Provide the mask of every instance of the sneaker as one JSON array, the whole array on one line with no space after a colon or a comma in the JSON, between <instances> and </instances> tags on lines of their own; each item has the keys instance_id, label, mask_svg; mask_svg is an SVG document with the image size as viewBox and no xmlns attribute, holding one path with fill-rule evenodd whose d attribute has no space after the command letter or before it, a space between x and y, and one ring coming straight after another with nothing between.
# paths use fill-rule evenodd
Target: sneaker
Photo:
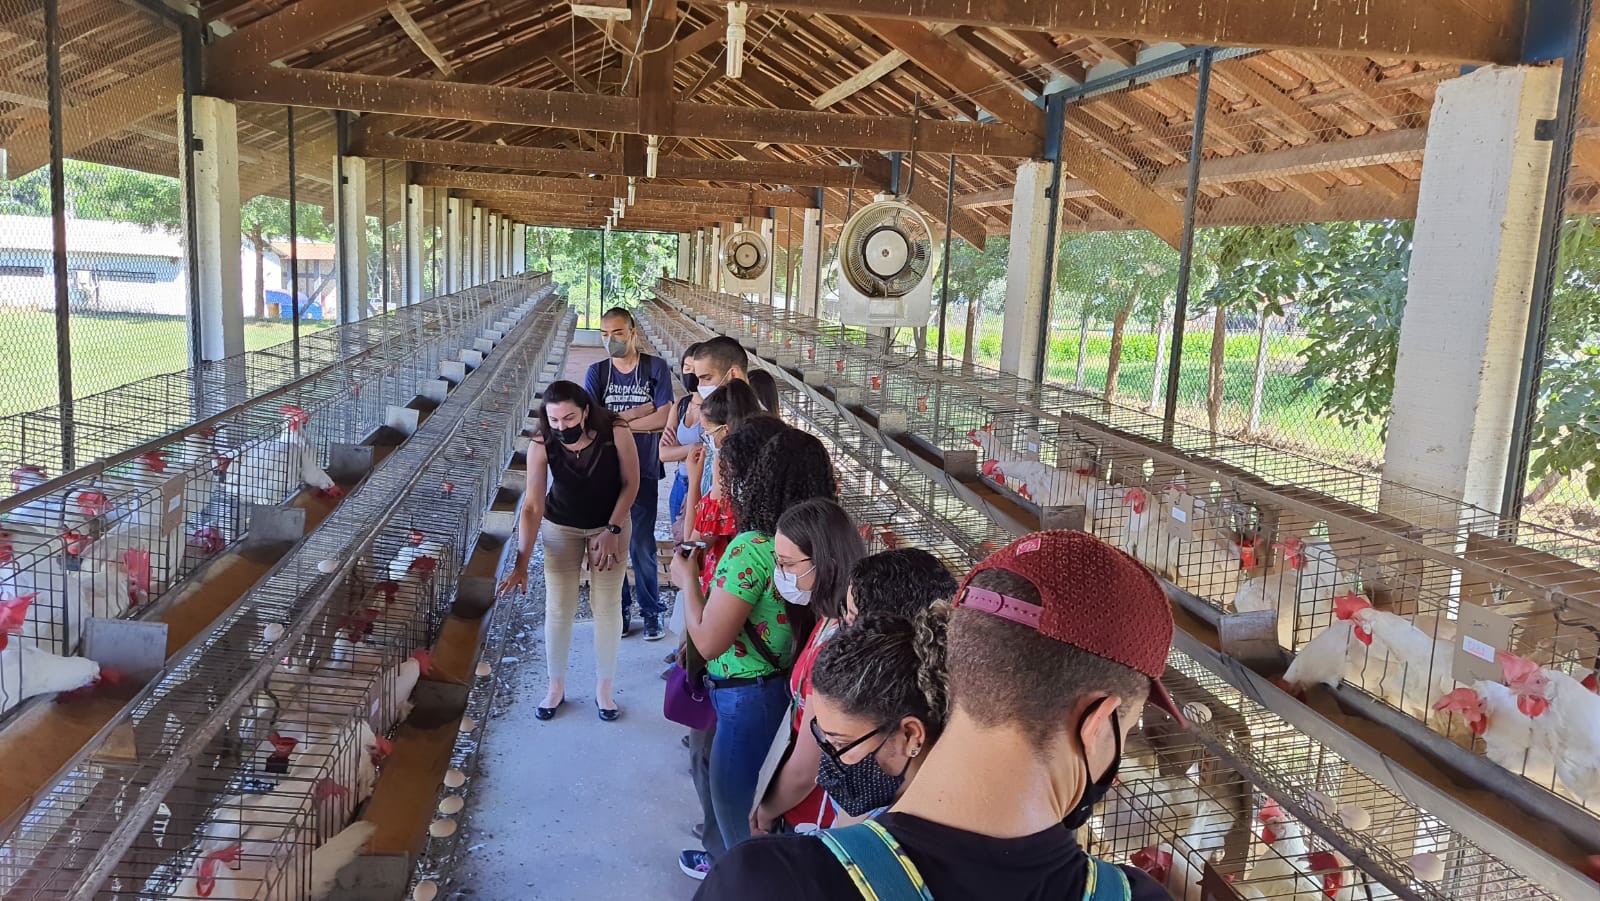
<instances>
[{"instance_id":1,"label":"sneaker","mask_svg":"<svg viewBox=\"0 0 1600 901\"><path fill-rule=\"evenodd\" d=\"M683 873L691 878L703 881L711 869L713 862L710 854L702 850L686 850L681 852L678 861L680 869Z\"/></svg>"},{"instance_id":2,"label":"sneaker","mask_svg":"<svg viewBox=\"0 0 1600 901\"><path fill-rule=\"evenodd\" d=\"M660 622L659 617L644 617L644 631L643 636L646 641L656 641L661 639L665 636L665 632Z\"/></svg>"}]
</instances>

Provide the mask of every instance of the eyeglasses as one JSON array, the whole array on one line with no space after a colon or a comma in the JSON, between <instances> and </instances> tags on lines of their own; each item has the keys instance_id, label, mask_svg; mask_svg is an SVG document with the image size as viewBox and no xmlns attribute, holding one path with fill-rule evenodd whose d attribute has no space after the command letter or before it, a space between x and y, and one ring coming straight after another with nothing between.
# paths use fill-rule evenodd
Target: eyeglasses
<instances>
[{"instance_id":1,"label":"eyeglasses","mask_svg":"<svg viewBox=\"0 0 1600 901\"><path fill-rule=\"evenodd\" d=\"M841 757L858 747L873 737L881 734L885 731L886 727L876 729L851 741L842 748L837 748L827 739L813 717L810 724L811 732L820 749L831 758L837 762L841 762Z\"/></svg>"}]
</instances>

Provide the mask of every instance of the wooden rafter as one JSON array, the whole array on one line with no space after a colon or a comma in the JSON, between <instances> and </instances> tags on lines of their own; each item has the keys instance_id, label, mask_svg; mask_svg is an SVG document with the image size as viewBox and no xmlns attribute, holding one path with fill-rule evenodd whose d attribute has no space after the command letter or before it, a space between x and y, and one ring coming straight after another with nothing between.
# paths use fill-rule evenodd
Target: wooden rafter
<instances>
[{"instance_id":1,"label":"wooden rafter","mask_svg":"<svg viewBox=\"0 0 1600 901\"><path fill-rule=\"evenodd\" d=\"M1286 8L1281 0L1210 0L1176 3L1166 0L1108 0L1096 3L1065 0L753 0L756 5L777 8L801 8L821 14L890 17L1076 35L1215 45L1309 50L1316 52L1474 63L1515 62L1520 56L1526 0L1483 0L1476 15L1466 15L1454 0L1408 0L1399 3L1368 0L1323 0L1314 7Z\"/></svg>"},{"instance_id":2,"label":"wooden rafter","mask_svg":"<svg viewBox=\"0 0 1600 901\"><path fill-rule=\"evenodd\" d=\"M387 7L395 21L418 48L433 64L445 79L455 78L455 69L445 56L428 36L422 27L398 0L392 0Z\"/></svg>"},{"instance_id":3,"label":"wooden rafter","mask_svg":"<svg viewBox=\"0 0 1600 901\"><path fill-rule=\"evenodd\" d=\"M615 197L627 194L627 182L616 176L600 178L566 178L472 172L432 165L420 165L414 171L415 183L423 186L524 194L546 194L558 197ZM747 206L808 208L813 206L811 198L801 192L680 186L648 182L635 186L639 200L650 200L736 204Z\"/></svg>"},{"instance_id":4,"label":"wooden rafter","mask_svg":"<svg viewBox=\"0 0 1600 901\"><path fill-rule=\"evenodd\" d=\"M621 154L605 151L586 151L406 138L384 135L366 134L353 139L352 155L448 165L582 174L623 175ZM761 184L780 184L810 186L848 186L855 177L852 168L778 162L689 158L665 155L660 158L658 178Z\"/></svg>"},{"instance_id":5,"label":"wooden rafter","mask_svg":"<svg viewBox=\"0 0 1600 901\"><path fill-rule=\"evenodd\" d=\"M520 88L438 82L303 69L232 67L213 59L208 65L208 83L215 95L230 99L404 115L639 134L639 100L631 98ZM929 152L1035 158L1041 151L1041 142L1005 127L973 123L889 117L874 118L807 111L773 110L690 103L674 103L674 136L843 147L870 150L910 150L914 145Z\"/></svg>"},{"instance_id":6,"label":"wooden rafter","mask_svg":"<svg viewBox=\"0 0 1600 901\"><path fill-rule=\"evenodd\" d=\"M386 0L303 0L217 40L211 50L212 56L225 55L264 65L303 49L318 40L380 14L386 7ZM173 111L183 92L183 61L175 60L127 80L64 112L62 123L63 151L69 156L152 115ZM48 116L41 113L30 116L7 140L9 177L17 177L50 162L50 127Z\"/></svg>"}]
</instances>

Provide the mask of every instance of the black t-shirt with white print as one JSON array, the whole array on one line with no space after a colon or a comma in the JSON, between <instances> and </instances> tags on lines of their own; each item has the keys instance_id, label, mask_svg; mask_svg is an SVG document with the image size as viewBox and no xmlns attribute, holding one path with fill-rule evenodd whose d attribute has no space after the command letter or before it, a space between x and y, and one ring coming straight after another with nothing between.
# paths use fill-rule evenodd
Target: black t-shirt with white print
<instances>
[{"instance_id":1,"label":"black t-shirt with white print","mask_svg":"<svg viewBox=\"0 0 1600 901\"><path fill-rule=\"evenodd\" d=\"M896 838L924 878L935 901L1080 901L1084 895L1090 862L1073 833L1061 825L1021 839L1000 839L952 828L917 817L890 812L877 820ZM694 898L699 901L849 901L861 894L827 846L814 836L752 837L721 857ZM1170 895L1145 872L1125 865L1134 901L1169 901Z\"/></svg>"}]
</instances>

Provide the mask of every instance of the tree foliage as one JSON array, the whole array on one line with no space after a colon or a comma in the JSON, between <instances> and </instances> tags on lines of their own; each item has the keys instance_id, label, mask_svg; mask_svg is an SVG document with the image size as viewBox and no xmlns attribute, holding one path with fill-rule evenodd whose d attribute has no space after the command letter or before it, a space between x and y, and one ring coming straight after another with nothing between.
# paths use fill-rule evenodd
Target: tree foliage
<instances>
[{"instance_id":1,"label":"tree foliage","mask_svg":"<svg viewBox=\"0 0 1600 901\"><path fill-rule=\"evenodd\" d=\"M178 232L182 230L180 183L177 179L116 167L69 159L64 166L65 202L68 216L72 218L106 220L135 223L146 228ZM49 186L49 167L42 167L14 180L4 182L0 190L0 214L47 216L51 214Z\"/></svg>"},{"instance_id":2,"label":"tree foliage","mask_svg":"<svg viewBox=\"0 0 1600 901\"><path fill-rule=\"evenodd\" d=\"M675 235L640 232L613 231L607 235L598 230L548 228L529 228L528 264L549 270L559 291L577 306L593 300L597 315L601 306L629 305L639 302L647 293L664 268L670 274L675 273L677 265L677 240ZM604 267L602 271L602 243L604 247Z\"/></svg>"}]
</instances>

